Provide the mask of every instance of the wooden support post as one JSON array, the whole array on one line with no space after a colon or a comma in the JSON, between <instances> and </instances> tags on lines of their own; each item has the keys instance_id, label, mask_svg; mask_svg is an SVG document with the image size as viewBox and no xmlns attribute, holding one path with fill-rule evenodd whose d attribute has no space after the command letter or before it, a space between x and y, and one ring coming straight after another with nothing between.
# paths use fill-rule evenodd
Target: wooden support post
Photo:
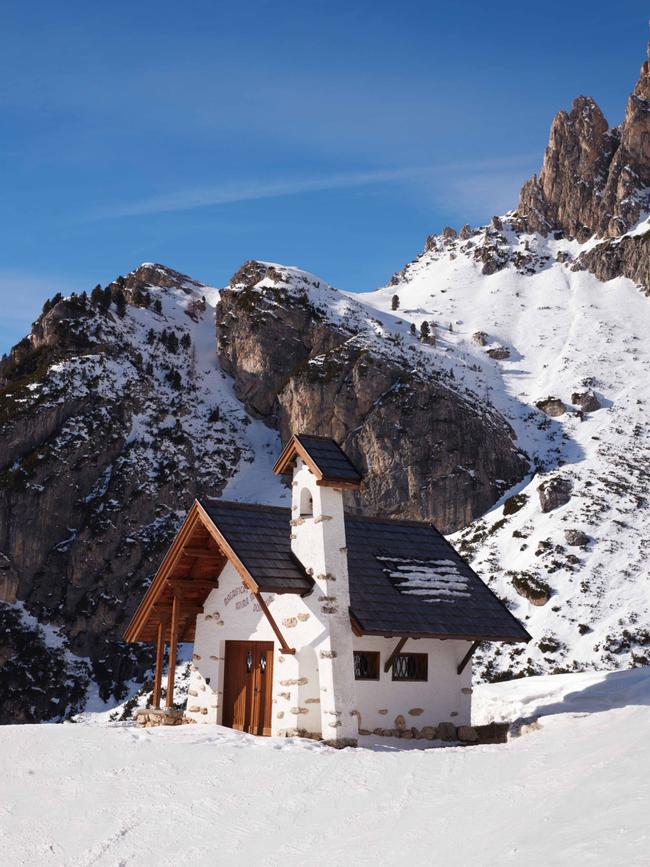
<instances>
[{"instance_id":1,"label":"wooden support post","mask_svg":"<svg viewBox=\"0 0 650 867\"><path fill-rule=\"evenodd\" d=\"M162 621L159 621L157 629L156 657L154 677L153 700L153 707L157 709L160 708L161 688L165 641L164 640L164 626Z\"/></svg>"},{"instance_id":2,"label":"wooden support post","mask_svg":"<svg viewBox=\"0 0 650 867\"><path fill-rule=\"evenodd\" d=\"M474 641L465 655L462 660L457 669L457 674L460 675L463 671L480 643L480 641Z\"/></svg>"},{"instance_id":3,"label":"wooden support post","mask_svg":"<svg viewBox=\"0 0 650 867\"><path fill-rule=\"evenodd\" d=\"M174 685L178 634L179 608L179 594L174 591L170 625L169 644L168 677L167 684L166 707L173 708Z\"/></svg>"},{"instance_id":4,"label":"wooden support post","mask_svg":"<svg viewBox=\"0 0 650 867\"><path fill-rule=\"evenodd\" d=\"M408 637L402 637L389 657L385 664L384 669L385 673L389 672L394 662L396 657L400 652L408 639Z\"/></svg>"},{"instance_id":5,"label":"wooden support post","mask_svg":"<svg viewBox=\"0 0 650 867\"><path fill-rule=\"evenodd\" d=\"M294 655L295 653L295 648L290 648L276 623L259 591L254 594L255 598L269 623L281 646L282 653Z\"/></svg>"}]
</instances>

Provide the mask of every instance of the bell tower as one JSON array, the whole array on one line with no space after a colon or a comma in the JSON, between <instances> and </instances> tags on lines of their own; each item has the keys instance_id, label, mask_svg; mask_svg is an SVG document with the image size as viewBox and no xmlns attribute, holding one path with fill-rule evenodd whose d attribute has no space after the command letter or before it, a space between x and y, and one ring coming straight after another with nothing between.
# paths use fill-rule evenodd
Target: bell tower
<instances>
[{"instance_id":1,"label":"bell tower","mask_svg":"<svg viewBox=\"0 0 650 867\"><path fill-rule=\"evenodd\" d=\"M282 473L292 469L291 549L314 580L317 606L324 629L315 647L319 673L322 738L335 746L351 745L357 741L356 698L352 637L349 611L350 601L343 493L345 488L360 488L361 476L341 449L332 439L300 434L293 437L285 448L275 467L275 472Z\"/></svg>"}]
</instances>

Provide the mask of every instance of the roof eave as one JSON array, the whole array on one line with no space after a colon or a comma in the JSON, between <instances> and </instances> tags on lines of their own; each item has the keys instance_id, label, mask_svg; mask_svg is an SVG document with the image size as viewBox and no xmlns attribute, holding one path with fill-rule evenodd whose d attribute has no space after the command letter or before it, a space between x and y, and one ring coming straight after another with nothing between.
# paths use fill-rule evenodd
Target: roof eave
<instances>
[{"instance_id":1,"label":"roof eave","mask_svg":"<svg viewBox=\"0 0 650 867\"><path fill-rule=\"evenodd\" d=\"M458 640L516 644L517 643L527 643L533 638L524 630L526 637L520 637L500 635L487 635L479 633L453 633L431 632L412 631L401 629L366 629L355 615L355 620L364 636L403 637L415 639Z\"/></svg>"}]
</instances>

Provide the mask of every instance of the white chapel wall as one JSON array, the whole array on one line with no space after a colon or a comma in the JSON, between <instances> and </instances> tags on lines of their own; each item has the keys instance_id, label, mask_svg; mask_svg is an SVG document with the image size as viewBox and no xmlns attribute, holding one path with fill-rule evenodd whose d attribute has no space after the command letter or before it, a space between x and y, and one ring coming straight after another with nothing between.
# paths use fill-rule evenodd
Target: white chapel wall
<instances>
[{"instance_id":1,"label":"white chapel wall","mask_svg":"<svg viewBox=\"0 0 650 867\"><path fill-rule=\"evenodd\" d=\"M471 712L471 661L459 676L456 669L470 646L470 642L428 639L408 640L402 649L402 653L426 653L428 657L428 681L392 681L392 670L384 673L384 666L400 639L364 636L353 640L354 651L376 651L380 652L379 680L356 680L359 729L372 732L376 729L393 730L402 726L395 723L402 716L406 728L436 727L440 722L450 722L457 726L470 724Z\"/></svg>"},{"instance_id":2,"label":"white chapel wall","mask_svg":"<svg viewBox=\"0 0 650 867\"><path fill-rule=\"evenodd\" d=\"M226 641L273 641L275 645L273 671L272 734L291 734L299 731L320 734L320 697L316 645L323 635L323 628L316 615L318 605L313 593L305 598L292 594L262 594L288 645L296 649L296 656L282 654L276 637L268 621L232 564L227 563L219 579L219 587L212 591L206 600L203 613L197 616L195 637L186 714L197 722L222 723L222 710Z\"/></svg>"}]
</instances>

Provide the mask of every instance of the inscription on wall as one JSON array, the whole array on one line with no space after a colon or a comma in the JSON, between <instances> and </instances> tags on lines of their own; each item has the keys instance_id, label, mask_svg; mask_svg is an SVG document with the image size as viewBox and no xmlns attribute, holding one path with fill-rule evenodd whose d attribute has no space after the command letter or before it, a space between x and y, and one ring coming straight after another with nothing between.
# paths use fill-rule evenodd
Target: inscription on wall
<instances>
[{"instance_id":1,"label":"inscription on wall","mask_svg":"<svg viewBox=\"0 0 650 867\"><path fill-rule=\"evenodd\" d=\"M261 609L253 594L244 586L242 585L228 592L224 599L224 606L228 606L234 601L236 610L240 610L246 608L251 605L254 612L261 612ZM269 604L274 600L272 595L266 600Z\"/></svg>"}]
</instances>

